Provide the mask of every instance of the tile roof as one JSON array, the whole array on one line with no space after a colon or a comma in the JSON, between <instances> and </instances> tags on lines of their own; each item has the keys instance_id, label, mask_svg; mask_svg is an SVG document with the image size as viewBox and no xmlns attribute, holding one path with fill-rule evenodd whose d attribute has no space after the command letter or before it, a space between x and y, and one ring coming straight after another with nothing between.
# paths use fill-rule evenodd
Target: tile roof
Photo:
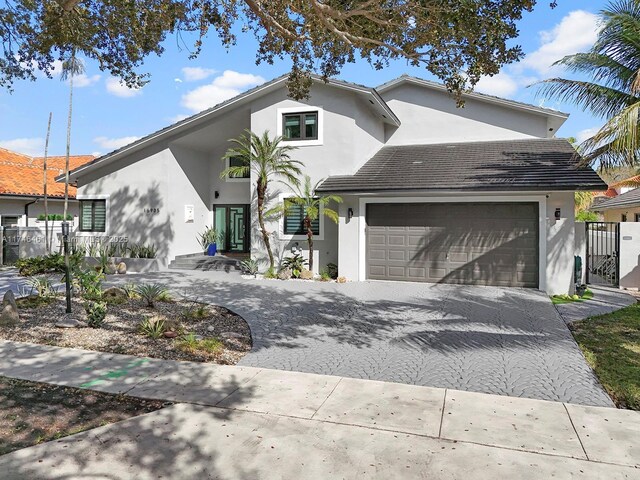
<instances>
[{"instance_id":1,"label":"tile roof","mask_svg":"<svg viewBox=\"0 0 640 480\"><path fill-rule=\"evenodd\" d=\"M419 145L389 146L381 148L355 175L328 177L317 191L332 192L431 191L502 191L607 190L607 185L592 168L577 166L579 158L571 145L565 139L526 139L520 140L474 142Z\"/></svg>"},{"instance_id":2,"label":"tile roof","mask_svg":"<svg viewBox=\"0 0 640 480\"><path fill-rule=\"evenodd\" d=\"M640 188L636 188L613 198L607 199L592 206L590 210L599 211L620 208L635 206L640 206Z\"/></svg>"},{"instance_id":3,"label":"tile roof","mask_svg":"<svg viewBox=\"0 0 640 480\"><path fill-rule=\"evenodd\" d=\"M18 195L43 196L43 165L44 159L40 157L32 157L5 149L0 147L0 195ZM47 194L51 197L64 197L64 184L55 181L55 177L64 173L65 156L53 156L47 158ZM76 168L93 160L93 156L89 155L69 156L70 169ZM75 198L76 187L69 185L69 198Z\"/></svg>"}]
</instances>

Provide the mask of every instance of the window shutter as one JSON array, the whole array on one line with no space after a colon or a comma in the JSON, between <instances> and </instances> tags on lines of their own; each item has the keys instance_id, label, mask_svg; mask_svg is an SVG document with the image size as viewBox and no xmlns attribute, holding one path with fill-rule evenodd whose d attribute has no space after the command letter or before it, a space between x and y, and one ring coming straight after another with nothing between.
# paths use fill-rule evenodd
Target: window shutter
<instances>
[{"instance_id":1,"label":"window shutter","mask_svg":"<svg viewBox=\"0 0 640 480\"><path fill-rule=\"evenodd\" d=\"M90 231L92 227L92 201L86 201L82 200L81 203L81 213L80 211L81 221L80 230L85 231Z\"/></svg>"},{"instance_id":2,"label":"window shutter","mask_svg":"<svg viewBox=\"0 0 640 480\"><path fill-rule=\"evenodd\" d=\"M104 232L106 229L106 203L103 199L103 201L98 201L94 202L94 223L93 228L95 231Z\"/></svg>"},{"instance_id":3,"label":"window shutter","mask_svg":"<svg viewBox=\"0 0 640 480\"><path fill-rule=\"evenodd\" d=\"M306 235L306 231L303 224L304 220L304 207L288 202L284 223L284 233L287 235ZM312 221L312 230L315 235L319 235L319 218Z\"/></svg>"}]
</instances>

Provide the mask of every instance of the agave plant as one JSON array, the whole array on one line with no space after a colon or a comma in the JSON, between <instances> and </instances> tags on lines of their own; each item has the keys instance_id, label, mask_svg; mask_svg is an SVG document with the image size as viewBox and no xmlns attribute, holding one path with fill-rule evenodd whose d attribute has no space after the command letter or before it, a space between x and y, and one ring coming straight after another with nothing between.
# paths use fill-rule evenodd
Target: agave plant
<instances>
[{"instance_id":1,"label":"agave plant","mask_svg":"<svg viewBox=\"0 0 640 480\"><path fill-rule=\"evenodd\" d=\"M155 302L160 300L168 295L167 289L163 286L159 284L148 284L140 284L135 287L135 293L139 295L143 299L147 302L147 306L154 307Z\"/></svg>"}]
</instances>

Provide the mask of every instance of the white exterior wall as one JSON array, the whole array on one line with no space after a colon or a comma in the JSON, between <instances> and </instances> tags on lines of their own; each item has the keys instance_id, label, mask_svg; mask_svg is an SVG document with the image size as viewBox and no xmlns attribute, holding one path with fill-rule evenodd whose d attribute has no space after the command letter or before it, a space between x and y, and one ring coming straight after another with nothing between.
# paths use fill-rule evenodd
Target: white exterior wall
<instances>
[{"instance_id":1,"label":"white exterior wall","mask_svg":"<svg viewBox=\"0 0 640 480\"><path fill-rule=\"evenodd\" d=\"M0 218L3 216L20 216L18 225L22 227L27 226L42 226L43 229L45 221L38 221L38 216L44 213L44 199L39 199L37 203L29 205L28 210L29 214L28 223L25 214L25 205L33 201L33 199L19 198L10 198L2 197L0 200ZM48 199L48 211L49 215L56 214L62 215L64 210L63 201L56 199ZM68 213L74 217L74 223L77 223L77 218L79 214L78 207L78 203L70 199L68 207ZM54 225L59 225L61 221L56 221ZM53 224L50 220L49 225Z\"/></svg>"},{"instance_id":2,"label":"white exterior wall","mask_svg":"<svg viewBox=\"0 0 640 480\"><path fill-rule=\"evenodd\" d=\"M180 148L168 148L165 144L163 148L143 150L134 156L141 159L132 163L133 157L94 171L78 180L78 199L91 198L107 198L107 222L106 233L78 232L78 236L127 236L130 243L154 244L158 250L158 257L172 258L177 255L196 252L201 249L195 236L210 222L208 168L206 157L201 153ZM184 223L184 205L194 205L195 217L193 223ZM146 208L158 208L159 213L145 213Z\"/></svg>"},{"instance_id":3,"label":"white exterior wall","mask_svg":"<svg viewBox=\"0 0 640 480\"><path fill-rule=\"evenodd\" d=\"M321 117L322 143L316 142L293 142L298 148L291 153L291 158L303 162L303 174L310 175L313 183L332 175L354 174L384 143L384 125L381 119L375 117L368 106L356 96L338 89L322 85L314 85L311 96L308 100L296 101L288 97L285 90L280 90L262 97L252 104L251 129L259 135L266 130L275 135L282 120L282 109L294 109L302 112L312 107L318 107L322 109ZM318 272L329 263L338 263L338 227L328 218L320 217L320 236L314 238L314 271ZM274 232L273 245L274 255L280 259L285 256L289 256L293 247L300 247L308 259L308 252L306 236L284 236L282 219L267 225L269 231ZM254 257L264 261L266 257L257 225L252 231L252 253ZM274 182L270 184L271 200L270 206L273 206L291 192L287 187ZM252 220L253 226L257 223L255 208ZM256 179L252 179L252 190Z\"/></svg>"},{"instance_id":4,"label":"white exterior wall","mask_svg":"<svg viewBox=\"0 0 640 480\"><path fill-rule=\"evenodd\" d=\"M340 209L339 238L339 274L350 280L366 280L366 204L371 203L438 202L538 202L540 214L539 221L539 289L551 294L567 293L573 291L573 267L575 250L573 196L573 192L559 192L546 195L537 193L490 194L484 195L466 195L456 194L433 196L426 195L417 197L403 196L382 197L368 196L346 196ZM555 220L555 211L557 207L561 208L561 220ZM347 214L349 208L353 209L355 215L348 221Z\"/></svg>"},{"instance_id":5,"label":"white exterior wall","mask_svg":"<svg viewBox=\"0 0 640 480\"><path fill-rule=\"evenodd\" d=\"M620 280L619 285L621 288L640 289L640 223L634 222L620 222L620 268L619 276Z\"/></svg>"},{"instance_id":6,"label":"white exterior wall","mask_svg":"<svg viewBox=\"0 0 640 480\"><path fill-rule=\"evenodd\" d=\"M402 84L383 92L381 95L403 124L398 128L388 128L386 145L426 144L456 142L500 140L520 139L533 137L544 138L548 137L547 117L542 114L529 113L473 99L466 99L464 108L457 108L454 99L445 92L438 91L412 84Z\"/></svg>"}]
</instances>

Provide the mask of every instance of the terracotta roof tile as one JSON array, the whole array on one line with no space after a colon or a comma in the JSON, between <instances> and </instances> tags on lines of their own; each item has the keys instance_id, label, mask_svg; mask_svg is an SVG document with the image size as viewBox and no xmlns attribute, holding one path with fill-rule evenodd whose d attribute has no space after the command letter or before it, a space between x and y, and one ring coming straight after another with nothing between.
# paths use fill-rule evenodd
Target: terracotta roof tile
<instances>
[{"instance_id":1,"label":"terracotta roof tile","mask_svg":"<svg viewBox=\"0 0 640 480\"><path fill-rule=\"evenodd\" d=\"M0 147L0 195L19 195L40 196L44 195L43 186L43 157L32 157L5 149ZM64 184L55 181L55 177L64 173L65 157L60 156L47 157L47 194L52 197L64 197ZM79 156L70 156L69 161L71 170L91 161L95 158L89 154ZM69 198L75 198L76 187L69 185Z\"/></svg>"}]
</instances>

